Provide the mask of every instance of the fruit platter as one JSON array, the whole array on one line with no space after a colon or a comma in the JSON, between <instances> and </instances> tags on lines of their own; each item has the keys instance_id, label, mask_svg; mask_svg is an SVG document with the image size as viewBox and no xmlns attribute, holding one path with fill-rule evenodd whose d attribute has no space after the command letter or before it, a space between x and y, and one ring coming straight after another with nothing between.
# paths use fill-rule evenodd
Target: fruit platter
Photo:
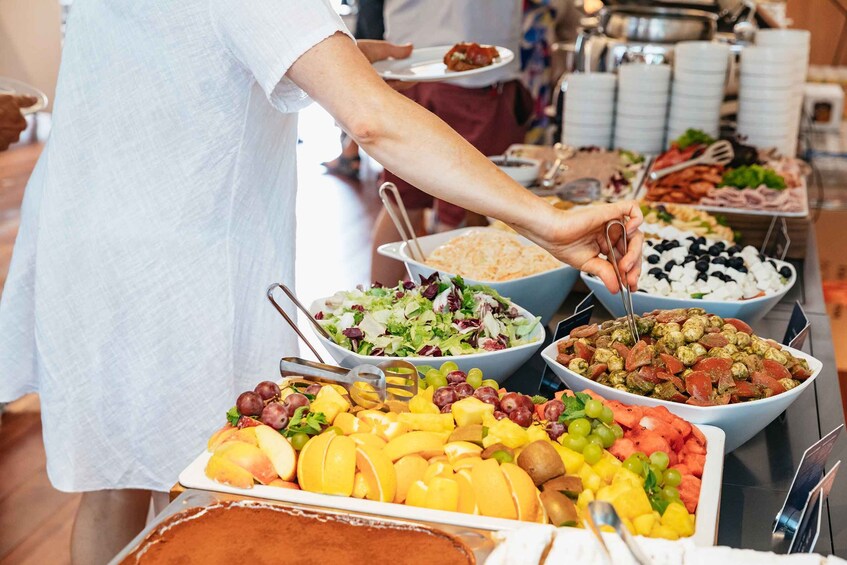
<instances>
[{"instance_id":1,"label":"fruit platter","mask_svg":"<svg viewBox=\"0 0 847 565\"><path fill-rule=\"evenodd\" d=\"M731 451L755 435L790 405L815 379L822 367L819 361L801 352L756 335L745 322L708 313L701 308L654 311L635 318L640 338L637 342L628 328L625 318L579 327L541 352L546 363L567 386L574 390L589 389L610 399L643 406L662 407L692 423L714 425L726 431L726 448Z\"/></svg>"},{"instance_id":2,"label":"fruit platter","mask_svg":"<svg viewBox=\"0 0 847 565\"><path fill-rule=\"evenodd\" d=\"M657 180L649 180L645 183L644 200L653 202L694 205L703 210L797 217L808 216L808 198L805 177L808 173L808 166L798 159L791 157L777 157L761 153L754 147L747 145L736 139L729 139L733 146L735 156L730 164L697 164L669 174ZM690 129L681 137L673 141L667 151L656 158L652 166L653 172L699 157L717 140L701 131Z\"/></svg>"},{"instance_id":3,"label":"fruit platter","mask_svg":"<svg viewBox=\"0 0 847 565\"><path fill-rule=\"evenodd\" d=\"M417 239L426 260L420 262L407 243L399 242L384 244L378 248L378 253L404 263L412 281L431 278L435 273L448 277L460 275L467 285L484 285L538 316L545 324L564 301L578 278L577 270L557 260L539 246L509 229L503 230L487 227L470 227L424 236Z\"/></svg>"},{"instance_id":4,"label":"fruit platter","mask_svg":"<svg viewBox=\"0 0 847 565\"><path fill-rule=\"evenodd\" d=\"M710 426L694 426L661 407L638 407L607 399L595 392L561 392L551 399L506 391L476 368L465 372L448 360L439 367L422 367L417 393L408 400L405 412L361 407L343 386L291 376L280 383L265 381L240 395L226 415L226 424L210 436L207 449L179 477L185 487L389 516L492 530L512 529L525 522L580 527L588 504L595 499L611 502L632 534L667 539L688 538L700 545L714 544L723 455L723 432Z\"/></svg>"},{"instance_id":5,"label":"fruit platter","mask_svg":"<svg viewBox=\"0 0 847 565\"><path fill-rule=\"evenodd\" d=\"M678 308L696 304L717 315L741 319L752 323L762 318L786 295L796 282L797 276L794 266L787 262L767 257L751 246L742 246L732 242L683 232L672 226L647 232L643 246L641 274L638 283L638 291L632 294L633 306L637 312ZM618 297L611 294L598 278L583 273L581 277L601 302L613 315L620 316L624 314L623 306Z\"/></svg>"},{"instance_id":6,"label":"fruit platter","mask_svg":"<svg viewBox=\"0 0 847 565\"><path fill-rule=\"evenodd\" d=\"M341 366L348 368L364 364L377 365L388 358L402 358L416 365L426 365L434 358L455 362L464 372L476 367L488 373L507 378L539 348L545 338L545 330L539 318L487 286L467 284L461 277L442 278L437 272L417 283L408 281L389 288L375 283L372 287L339 292L332 296L314 301L309 310L323 331L315 332L319 340Z\"/></svg>"}]
</instances>

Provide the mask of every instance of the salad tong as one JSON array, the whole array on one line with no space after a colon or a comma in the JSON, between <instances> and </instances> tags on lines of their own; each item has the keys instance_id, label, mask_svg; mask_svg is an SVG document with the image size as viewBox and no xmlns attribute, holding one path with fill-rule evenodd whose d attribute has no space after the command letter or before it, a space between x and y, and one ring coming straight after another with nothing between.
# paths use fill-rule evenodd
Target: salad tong
<instances>
[{"instance_id":1,"label":"salad tong","mask_svg":"<svg viewBox=\"0 0 847 565\"><path fill-rule=\"evenodd\" d=\"M612 265L620 287L620 295L626 315L628 329L636 343L640 338L637 327L635 314L632 302L632 296L629 287L621 273L618 264L618 258L610 234L610 230L616 226L620 226L621 230L621 239L624 255L627 252L628 246L627 234L625 224L620 220L610 220L605 227L605 237L609 252L608 258Z\"/></svg>"},{"instance_id":2,"label":"salad tong","mask_svg":"<svg viewBox=\"0 0 847 565\"><path fill-rule=\"evenodd\" d=\"M379 189L379 195L384 207L410 252L413 259L422 263L425 262L425 256L419 243L403 202L396 185L390 182L384 182ZM389 198L389 194L393 196L393 201Z\"/></svg>"}]
</instances>

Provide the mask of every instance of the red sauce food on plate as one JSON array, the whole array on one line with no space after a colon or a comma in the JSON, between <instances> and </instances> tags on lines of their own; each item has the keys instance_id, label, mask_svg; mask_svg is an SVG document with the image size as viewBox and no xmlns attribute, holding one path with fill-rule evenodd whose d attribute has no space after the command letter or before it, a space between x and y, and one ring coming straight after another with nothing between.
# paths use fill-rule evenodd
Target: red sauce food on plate
<instances>
[{"instance_id":1,"label":"red sauce food on plate","mask_svg":"<svg viewBox=\"0 0 847 565\"><path fill-rule=\"evenodd\" d=\"M420 563L422 559L436 559L440 565L466 565L476 563L473 554L461 541L443 532L425 527L382 522L345 515L327 514L258 503L239 503L235 502L196 508L179 513L160 524L121 564L232 565L236 563L265 564L315 564L358 563L396 565Z\"/></svg>"},{"instance_id":2,"label":"red sauce food on plate","mask_svg":"<svg viewBox=\"0 0 847 565\"><path fill-rule=\"evenodd\" d=\"M485 46L470 42L463 42L455 45L444 55L444 63L450 71L466 71L491 65L499 55L497 48L493 46Z\"/></svg>"}]
</instances>

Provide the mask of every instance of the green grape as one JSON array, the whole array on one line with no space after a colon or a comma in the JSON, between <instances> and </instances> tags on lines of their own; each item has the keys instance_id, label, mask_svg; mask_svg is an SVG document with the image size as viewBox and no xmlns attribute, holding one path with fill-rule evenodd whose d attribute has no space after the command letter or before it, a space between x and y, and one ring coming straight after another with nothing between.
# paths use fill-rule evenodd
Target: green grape
<instances>
[{"instance_id":1,"label":"green grape","mask_svg":"<svg viewBox=\"0 0 847 565\"><path fill-rule=\"evenodd\" d=\"M590 423L587 419L583 418L579 418L572 421L568 426L568 433L571 435L584 437L588 436L591 432L591 427Z\"/></svg>"},{"instance_id":2,"label":"green grape","mask_svg":"<svg viewBox=\"0 0 847 565\"><path fill-rule=\"evenodd\" d=\"M646 454L640 451L637 451L632 454L632 456L636 457L643 462L646 463L648 462L648 458Z\"/></svg>"},{"instance_id":3,"label":"green grape","mask_svg":"<svg viewBox=\"0 0 847 565\"><path fill-rule=\"evenodd\" d=\"M591 423L592 430L595 430L603 426L603 423L598 419L589 419Z\"/></svg>"},{"instance_id":4,"label":"green grape","mask_svg":"<svg viewBox=\"0 0 847 565\"><path fill-rule=\"evenodd\" d=\"M653 453L649 457L651 464L656 466L663 471L667 469L669 462L669 457L665 452L657 451Z\"/></svg>"},{"instance_id":5,"label":"green grape","mask_svg":"<svg viewBox=\"0 0 847 565\"><path fill-rule=\"evenodd\" d=\"M459 369L457 364L452 361L447 361L441 365L439 370L445 377L451 372L456 371Z\"/></svg>"},{"instance_id":6,"label":"green grape","mask_svg":"<svg viewBox=\"0 0 847 565\"><path fill-rule=\"evenodd\" d=\"M295 450L299 451L303 448L310 438L307 434L302 432L298 432L293 435L289 440L292 446Z\"/></svg>"},{"instance_id":7,"label":"green grape","mask_svg":"<svg viewBox=\"0 0 847 565\"><path fill-rule=\"evenodd\" d=\"M584 436L579 436L568 434L568 435L563 442L563 446L576 452L582 453L585 448L588 444L588 439Z\"/></svg>"},{"instance_id":8,"label":"green grape","mask_svg":"<svg viewBox=\"0 0 847 565\"><path fill-rule=\"evenodd\" d=\"M428 373L426 378L427 386L433 386L436 390L439 388L447 385L447 379L445 375L440 372L436 370L433 370Z\"/></svg>"},{"instance_id":9,"label":"green grape","mask_svg":"<svg viewBox=\"0 0 847 565\"><path fill-rule=\"evenodd\" d=\"M624 468L640 476L644 474L644 466L642 462L639 458L633 455L626 459L623 463Z\"/></svg>"},{"instance_id":10,"label":"green grape","mask_svg":"<svg viewBox=\"0 0 847 565\"><path fill-rule=\"evenodd\" d=\"M466 378L466 382L476 389L480 387L483 381L483 374L481 370L477 368L472 368L467 374Z\"/></svg>"},{"instance_id":11,"label":"green grape","mask_svg":"<svg viewBox=\"0 0 847 565\"><path fill-rule=\"evenodd\" d=\"M681 474L678 470L674 469L667 469L664 473L664 485L668 487L678 487L681 482Z\"/></svg>"},{"instance_id":12,"label":"green grape","mask_svg":"<svg viewBox=\"0 0 847 565\"><path fill-rule=\"evenodd\" d=\"M662 490L664 497L669 500L678 500L680 495L678 489L675 487L669 486L665 486Z\"/></svg>"},{"instance_id":13,"label":"green grape","mask_svg":"<svg viewBox=\"0 0 847 565\"><path fill-rule=\"evenodd\" d=\"M599 418L601 414L603 409L603 405L601 401L594 399L586 401L584 410L587 416L591 418Z\"/></svg>"},{"instance_id":14,"label":"green grape","mask_svg":"<svg viewBox=\"0 0 847 565\"><path fill-rule=\"evenodd\" d=\"M653 473L656 477L657 481L661 482L663 479L663 470L661 469L657 466L649 462L648 466L649 470L653 472Z\"/></svg>"},{"instance_id":15,"label":"green grape","mask_svg":"<svg viewBox=\"0 0 847 565\"><path fill-rule=\"evenodd\" d=\"M614 415L612 411L608 406L604 406L599 417L602 422L610 425L614 420Z\"/></svg>"},{"instance_id":16,"label":"green grape","mask_svg":"<svg viewBox=\"0 0 847 565\"><path fill-rule=\"evenodd\" d=\"M481 386L487 386L491 387L496 390L500 390L500 384L496 381L492 379L485 379L481 382Z\"/></svg>"},{"instance_id":17,"label":"green grape","mask_svg":"<svg viewBox=\"0 0 847 565\"><path fill-rule=\"evenodd\" d=\"M601 460L603 454L603 450L600 446L593 443L590 443L584 447L583 453L586 463L590 465L594 465Z\"/></svg>"},{"instance_id":18,"label":"green grape","mask_svg":"<svg viewBox=\"0 0 847 565\"><path fill-rule=\"evenodd\" d=\"M602 440L602 445L604 448L608 448L612 446L616 439L614 432L608 426L602 425L593 432Z\"/></svg>"},{"instance_id":19,"label":"green grape","mask_svg":"<svg viewBox=\"0 0 847 565\"><path fill-rule=\"evenodd\" d=\"M611 429L616 439L619 439L623 437L624 433L624 432L621 426L615 423L616 424L612 424Z\"/></svg>"},{"instance_id":20,"label":"green grape","mask_svg":"<svg viewBox=\"0 0 847 565\"><path fill-rule=\"evenodd\" d=\"M603 448L603 442L602 438L595 433L591 433L587 438L590 444L594 444L602 448Z\"/></svg>"}]
</instances>

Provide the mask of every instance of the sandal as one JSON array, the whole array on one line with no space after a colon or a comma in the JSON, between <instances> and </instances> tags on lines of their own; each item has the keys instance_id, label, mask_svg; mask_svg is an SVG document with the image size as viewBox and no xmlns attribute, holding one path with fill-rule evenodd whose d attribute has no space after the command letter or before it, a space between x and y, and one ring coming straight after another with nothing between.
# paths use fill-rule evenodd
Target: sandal
<instances>
[{"instance_id":1,"label":"sandal","mask_svg":"<svg viewBox=\"0 0 847 565\"><path fill-rule=\"evenodd\" d=\"M360 156L351 157L347 157L343 155L339 155L336 159L327 162L321 163L327 169L326 172L333 175L345 177L352 179L358 179L360 168Z\"/></svg>"}]
</instances>

